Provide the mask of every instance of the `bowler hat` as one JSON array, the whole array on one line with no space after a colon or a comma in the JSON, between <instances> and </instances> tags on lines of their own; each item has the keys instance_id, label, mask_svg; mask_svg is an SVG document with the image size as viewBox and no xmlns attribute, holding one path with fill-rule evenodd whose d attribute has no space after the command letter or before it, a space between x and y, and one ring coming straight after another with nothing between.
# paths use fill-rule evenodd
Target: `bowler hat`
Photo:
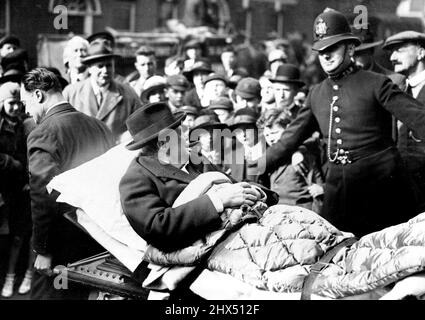
<instances>
[{"instance_id":1,"label":"bowler hat","mask_svg":"<svg viewBox=\"0 0 425 320\"><path fill-rule=\"evenodd\" d=\"M302 86L306 84L300 79L300 73L299 68L292 64L284 64L280 66L279 66L276 72L276 74L274 78L268 79L272 82L289 83L297 84L298 86Z\"/></svg>"},{"instance_id":2,"label":"bowler hat","mask_svg":"<svg viewBox=\"0 0 425 320\"><path fill-rule=\"evenodd\" d=\"M333 45L342 41L348 40L353 41L356 45L360 45L360 39L352 34L348 21L344 15L340 12L333 9L326 8L321 14L319 14L316 18L314 22L313 33L313 37L314 43L312 49L317 51L321 51Z\"/></svg>"},{"instance_id":3,"label":"bowler hat","mask_svg":"<svg viewBox=\"0 0 425 320\"><path fill-rule=\"evenodd\" d=\"M190 88L190 84L186 78L185 76L178 74L176 75L172 75L168 77L167 78L167 84L168 86L181 91L185 91L189 89Z\"/></svg>"},{"instance_id":4,"label":"bowler hat","mask_svg":"<svg viewBox=\"0 0 425 320\"><path fill-rule=\"evenodd\" d=\"M149 96L151 92L156 90L165 89L167 85L167 82L165 78L161 76L155 75L153 76L152 76L146 80L143 86L143 90L141 94L141 97L142 101L148 101Z\"/></svg>"},{"instance_id":5,"label":"bowler hat","mask_svg":"<svg viewBox=\"0 0 425 320\"><path fill-rule=\"evenodd\" d=\"M229 124L229 128L233 129L238 127L239 126L248 124L255 125L258 119L258 115L256 111L251 108L242 108L235 112L234 116L231 122L231 124Z\"/></svg>"},{"instance_id":6,"label":"bowler hat","mask_svg":"<svg viewBox=\"0 0 425 320\"><path fill-rule=\"evenodd\" d=\"M220 97L211 101L209 107L208 105L208 109L212 110L221 109L228 110L230 113L233 109L233 104L231 100L229 98L225 97Z\"/></svg>"},{"instance_id":7,"label":"bowler hat","mask_svg":"<svg viewBox=\"0 0 425 320\"><path fill-rule=\"evenodd\" d=\"M384 40L375 41L375 37L371 31L371 29L368 24L368 27L365 29L360 29L360 31L355 31L358 29L354 29L354 34L359 36L360 40L361 40L361 44L355 48L355 52L357 53L366 50L382 45L383 41Z\"/></svg>"},{"instance_id":8,"label":"bowler hat","mask_svg":"<svg viewBox=\"0 0 425 320\"><path fill-rule=\"evenodd\" d=\"M215 129L213 128L222 129L227 127L226 123L221 123L217 115L213 112L209 113L203 114L197 117L194 121L193 127L191 128L190 132L194 131L196 129L204 128L204 129L208 128Z\"/></svg>"},{"instance_id":9,"label":"bowler hat","mask_svg":"<svg viewBox=\"0 0 425 320\"><path fill-rule=\"evenodd\" d=\"M111 48L108 46L103 42L92 42L89 46L88 51L88 55L81 59L81 60L84 64L88 65L95 62L103 60L112 59L119 57L119 55L113 53Z\"/></svg>"},{"instance_id":10,"label":"bowler hat","mask_svg":"<svg viewBox=\"0 0 425 320\"><path fill-rule=\"evenodd\" d=\"M246 77L246 78L241 79L238 83L234 91L235 94L245 99L257 98L261 98L261 86L258 80L254 78L250 77Z\"/></svg>"},{"instance_id":11,"label":"bowler hat","mask_svg":"<svg viewBox=\"0 0 425 320\"><path fill-rule=\"evenodd\" d=\"M133 139L130 143L126 145L126 148L130 150L136 150L142 147L154 139L158 137L161 131L167 129L173 129L178 127L181 123L185 116L185 112L180 112L172 114L168 106L165 102L158 102L154 103L150 103L143 106L130 115L126 121L126 125Z\"/></svg>"},{"instance_id":12,"label":"bowler hat","mask_svg":"<svg viewBox=\"0 0 425 320\"><path fill-rule=\"evenodd\" d=\"M101 31L88 36L86 40L91 44L93 42L98 39L105 39L109 41L112 48L113 47L115 46L115 37L110 32L106 31Z\"/></svg>"},{"instance_id":13,"label":"bowler hat","mask_svg":"<svg viewBox=\"0 0 425 320\"><path fill-rule=\"evenodd\" d=\"M1 48L6 44L12 44L19 48L20 44L20 41L16 36L10 35L6 35L0 39L0 48Z\"/></svg>"},{"instance_id":14,"label":"bowler hat","mask_svg":"<svg viewBox=\"0 0 425 320\"><path fill-rule=\"evenodd\" d=\"M384 45L383 44L383 49L390 50L395 46L400 44L412 42L413 43L417 43L422 46L425 47L425 34L415 31L404 31L399 33L398 33L391 36L386 39Z\"/></svg>"}]
</instances>

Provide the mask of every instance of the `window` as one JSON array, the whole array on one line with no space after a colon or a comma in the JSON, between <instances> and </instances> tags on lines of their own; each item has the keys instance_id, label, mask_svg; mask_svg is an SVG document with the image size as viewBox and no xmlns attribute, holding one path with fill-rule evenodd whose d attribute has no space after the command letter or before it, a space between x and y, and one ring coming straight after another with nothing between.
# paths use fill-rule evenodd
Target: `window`
<instances>
[{"instance_id":1,"label":"window","mask_svg":"<svg viewBox=\"0 0 425 320\"><path fill-rule=\"evenodd\" d=\"M0 0L0 36L6 34L10 33L10 0Z\"/></svg>"}]
</instances>

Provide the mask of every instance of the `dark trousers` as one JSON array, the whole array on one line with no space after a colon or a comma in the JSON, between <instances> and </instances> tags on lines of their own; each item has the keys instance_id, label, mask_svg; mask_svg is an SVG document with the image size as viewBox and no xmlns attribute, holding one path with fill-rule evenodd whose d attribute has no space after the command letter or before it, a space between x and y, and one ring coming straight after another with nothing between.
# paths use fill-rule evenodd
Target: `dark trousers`
<instances>
[{"instance_id":1,"label":"dark trousers","mask_svg":"<svg viewBox=\"0 0 425 320\"><path fill-rule=\"evenodd\" d=\"M380 230L389 226L405 222L415 215L414 204L415 200L409 180L403 166L399 153L395 147L391 147L346 165L336 165L330 162L326 178L324 201L321 215L336 227L342 231L352 232L359 237L372 232Z\"/></svg>"},{"instance_id":2,"label":"dark trousers","mask_svg":"<svg viewBox=\"0 0 425 320\"><path fill-rule=\"evenodd\" d=\"M35 272L33 276L31 287L30 298L32 300L87 300L89 295L89 288L78 285L69 281L68 280L66 288L63 281L56 281L61 285L55 287L55 280L55 276L48 276L39 272Z\"/></svg>"}]
</instances>

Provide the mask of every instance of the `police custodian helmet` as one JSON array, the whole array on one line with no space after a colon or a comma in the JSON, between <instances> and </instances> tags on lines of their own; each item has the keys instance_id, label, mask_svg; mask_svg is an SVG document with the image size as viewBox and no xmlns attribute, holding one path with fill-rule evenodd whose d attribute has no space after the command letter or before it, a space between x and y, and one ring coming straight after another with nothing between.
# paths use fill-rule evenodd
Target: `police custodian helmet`
<instances>
[{"instance_id":1,"label":"police custodian helmet","mask_svg":"<svg viewBox=\"0 0 425 320\"><path fill-rule=\"evenodd\" d=\"M352 33L349 23L345 16L340 12L333 9L327 8L320 14L316 18L314 22L313 29L313 37L314 43L312 49L317 51L321 51L341 41L350 40L355 43L356 46L361 43L360 39Z\"/></svg>"}]
</instances>

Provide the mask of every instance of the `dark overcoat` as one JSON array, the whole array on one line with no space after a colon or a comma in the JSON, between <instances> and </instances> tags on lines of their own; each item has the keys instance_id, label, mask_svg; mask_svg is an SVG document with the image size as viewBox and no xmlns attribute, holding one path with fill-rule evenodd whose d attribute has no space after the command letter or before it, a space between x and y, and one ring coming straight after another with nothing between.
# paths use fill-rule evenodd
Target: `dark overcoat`
<instances>
[{"instance_id":1,"label":"dark overcoat","mask_svg":"<svg viewBox=\"0 0 425 320\"><path fill-rule=\"evenodd\" d=\"M31 207L33 222L33 231L32 244L35 251L40 254L47 255L52 255L52 265L65 264L88 256L90 250L87 245L94 242L86 235L64 218L62 214L69 209L56 202L57 193L48 194L46 186L54 176L78 166L104 153L114 144L111 133L104 123L75 110L71 105L64 103L54 107L44 116L39 124L30 134L27 141L28 149L30 193L31 199Z\"/></svg>"},{"instance_id":2,"label":"dark overcoat","mask_svg":"<svg viewBox=\"0 0 425 320\"><path fill-rule=\"evenodd\" d=\"M132 161L127 171L120 182L120 191L123 210L130 224L137 233L149 243L164 251L172 251L189 245L201 238L210 231L219 228L221 221L220 216L210 199L206 194L178 207L172 208L173 203L188 184L201 172L190 164L186 167L189 173L167 164L161 164L156 157L141 155Z\"/></svg>"}]
</instances>

